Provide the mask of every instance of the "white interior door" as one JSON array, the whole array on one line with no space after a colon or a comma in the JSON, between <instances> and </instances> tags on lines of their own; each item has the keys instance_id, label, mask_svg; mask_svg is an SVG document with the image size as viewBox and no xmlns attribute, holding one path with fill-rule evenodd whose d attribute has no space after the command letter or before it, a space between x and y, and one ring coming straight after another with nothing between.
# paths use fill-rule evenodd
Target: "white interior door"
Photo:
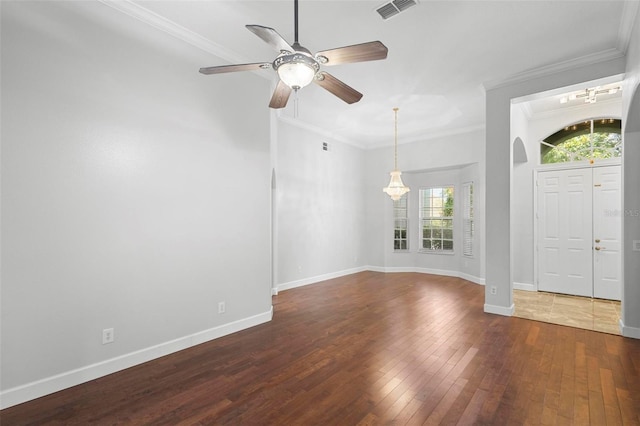
<instances>
[{"instance_id":1,"label":"white interior door","mask_svg":"<svg viewBox=\"0 0 640 426\"><path fill-rule=\"evenodd\" d=\"M537 244L538 250L538 290L614 300L621 300L621 222L622 218L621 195L621 166L607 166L588 169L576 169L538 172L538 210L537 214L538 224Z\"/></svg>"},{"instance_id":2,"label":"white interior door","mask_svg":"<svg viewBox=\"0 0 640 426\"><path fill-rule=\"evenodd\" d=\"M592 244L592 171L588 169L542 171L538 175L538 271L538 290L591 297L593 293Z\"/></svg>"},{"instance_id":3,"label":"white interior door","mask_svg":"<svg viewBox=\"0 0 640 426\"><path fill-rule=\"evenodd\" d=\"M597 167L593 171L593 235L594 239L593 262L594 279L593 286L593 297L599 298L621 300L621 238L622 220L621 170L620 166Z\"/></svg>"}]
</instances>

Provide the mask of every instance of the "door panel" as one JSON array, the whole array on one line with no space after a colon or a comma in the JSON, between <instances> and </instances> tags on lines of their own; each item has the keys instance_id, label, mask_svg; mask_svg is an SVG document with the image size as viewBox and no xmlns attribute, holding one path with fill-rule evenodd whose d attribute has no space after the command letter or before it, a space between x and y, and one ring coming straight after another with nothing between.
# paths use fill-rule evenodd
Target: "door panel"
<instances>
[{"instance_id":1,"label":"door panel","mask_svg":"<svg viewBox=\"0 0 640 426\"><path fill-rule=\"evenodd\" d=\"M592 202L592 174L590 169L577 169L543 172L538 173L538 243L539 263L538 286L539 290L591 297L593 285L591 212Z\"/></svg>"},{"instance_id":2,"label":"door panel","mask_svg":"<svg viewBox=\"0 0 640 426\"><path fill-rule=\"evenodd\" d=\"M594 297L617 300L621 300L621 230L622 226L621 185L621 166L608 166L610 167L595 168L593 172L594 187L593 192L594 203L593 210L593 231L594 243L593 258L594 280Z\"/></svg>"}]
</instances>

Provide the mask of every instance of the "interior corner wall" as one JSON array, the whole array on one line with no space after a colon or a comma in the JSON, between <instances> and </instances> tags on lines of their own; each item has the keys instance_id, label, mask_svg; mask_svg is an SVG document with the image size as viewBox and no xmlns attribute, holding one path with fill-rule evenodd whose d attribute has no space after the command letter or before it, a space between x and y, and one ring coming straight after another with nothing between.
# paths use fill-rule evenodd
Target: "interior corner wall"
<instances>
[{"instance_id":1,"label":"interior corner wall","mask_svg":"<svg viewBox=\"0 0 640 426\"><path fill-rule=\"evenodd\" d=\"M486 268L485 311L503 315L512 315L513 311L512 286L513 280L513 260L511 206L513 192L511 146L511 101L516 98L624 73L625 67L625 57L617 57L592 64L585 65L547 75L488 89L486 95L486 234L485 242ZM491 286L496 288L495 294L490 293ZM487 252L486 247L492 247Z\"/></svg>"},{"instance_id":2,"label":"interior corner wall","mask_svg":"<svg viewBox=\"0 0 640 426\"><path fill-rule=\"evenodd\" d=\"M1 326L1 396L3 408L271 319L270 274L270 201L269 116L265 106L269 96L268 82L254 75L202 76L196 70L212 61L212 56L98 2L1 2L2 219ZM114 328L115 342L103 345L103 329ZM218 314L217 304L226 301L226 313Z\"/></svg>"},{"instance_id":3,"label":"interior corner wall","mask_svg":"<svg viewBox=\"0 0 640 426\"><path fill-rule=\"evenodd\" d=\"M511 221L513 256L513 277L514 287L528 288L533 286L533 258L534 254L533 231L533 185L532 173L536 163L536 151L529 139L529 120L520 104L513 104L511 108L511 130L510 139L512 146L516 138L520 138L526 151L527 162L513 163L512 173L514 190L511 205Z\"/></svg>"},{"instance_id":4,"label":"interior corner wall","mask_svg":"<svg viewBox=\"0 0 640 426\"><path fill-rule=\"evenodd\" d=\"M366 262L366 244L365 221L368 214L365 207L364 160L363 150L354 146L333 140L308 129L293 125L284 120L278 120L278 131L276 171L277 188L278 256L278 289L283 290L362 270ZM327 151L323 150L323 143L327 143Z\"/></svg>"},{"instance_id":5,"label":"interior corner wall","mask_svg":"<svg viewBox=\"0 0 640 426\"><path fill-rule=\"evenodd\" d=\"M621 322L623 335L640 339L640 251L633 251L633 240L640 240L640 192L637 188L640 184L640 127L640 9L637 14L629 47L627 53L627 60L625 78L625 85L623 91L623 129L624 133L623 170L623 189L624 195L623 206L624 214L623 229L624 259L623 280L624 284L623 295L622 317Z\"/></svg>"},{"instance_id":6,"label":"interior corner wall","mask_svg":"<svg viewBox=\"0 0 640 426\"><path fill-rule=\"evenodd\" d=\"M410 222L410 249L406 252L394 252L393 247L393 203L382 190L389 182L389 173L393 168L393 147L373 149L366 152L367 211L381 213L367 215L368 254L368 265L373 269L387 271L416 271L437 273L464 277L478 283L484 282L484 255L481 242L484 236L484 134L482 130L475 131L398 145L398 167L402 172L403 182L412 189L409 193ZM419 189L431 186L454 184L459 189L464 182L474 181L474 209L476 226L474 257L464 257L459 249L454 255L423 253L418 250L417 206ZM456 191L459 198L460 191Z\"/></svg>"}]
</instances>

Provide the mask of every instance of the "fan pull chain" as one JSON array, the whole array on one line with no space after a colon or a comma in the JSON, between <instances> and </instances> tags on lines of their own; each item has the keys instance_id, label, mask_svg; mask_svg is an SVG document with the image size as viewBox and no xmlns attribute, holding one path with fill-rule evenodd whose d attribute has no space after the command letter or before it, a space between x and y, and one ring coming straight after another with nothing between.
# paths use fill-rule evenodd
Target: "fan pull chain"
<instances>
[{"instance_id":1,"label":"fan pull chain","mask_svg":"<svg viewBox=\"0 0 640 426\"><path fill-rule=\"evenodd\" d=\"M298 118L298 89L294 89L294 118Z\"/></svg>"}]
</instances>

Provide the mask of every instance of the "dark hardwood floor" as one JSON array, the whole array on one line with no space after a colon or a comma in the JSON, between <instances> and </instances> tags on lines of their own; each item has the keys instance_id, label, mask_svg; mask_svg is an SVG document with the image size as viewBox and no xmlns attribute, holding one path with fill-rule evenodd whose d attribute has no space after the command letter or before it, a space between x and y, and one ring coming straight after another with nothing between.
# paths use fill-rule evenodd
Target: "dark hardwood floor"
<instances>
[{"instance_id":1,"label":"dark hardwood floor","mask_svg":"<svg viewBox=\"0 0 640 426\"><path fill-rule=\"evenodd\" d=\"M90 424L137 424L167 425L184 424L285 425L455 424L466 425L574 424L579 425L640 425L640 340L511 317L484 314L484 287L459 279L412 273L389 274L365 272L283 292L274 298L274 321L213 341L0 412L1 425Z\"/></svg>"}]
</instances>

